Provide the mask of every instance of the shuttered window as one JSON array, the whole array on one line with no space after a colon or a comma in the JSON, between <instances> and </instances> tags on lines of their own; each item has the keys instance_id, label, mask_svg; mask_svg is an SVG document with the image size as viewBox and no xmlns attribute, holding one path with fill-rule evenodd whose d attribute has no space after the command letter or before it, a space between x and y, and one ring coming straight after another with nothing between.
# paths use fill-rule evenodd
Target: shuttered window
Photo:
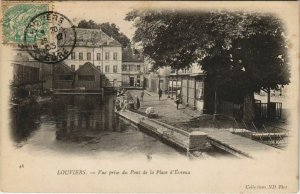
<instances>
[{"instance_id":1,"label":"shuttered window","mask_svg":"<svg viewBox=\"0 0 300 194\"><path fill-rule=\"evenodd\" d=\"M87 54L87 60L91 60L91 53L89 51Z\"/></svg>"},{"instance_id":2,"label":"shuttered window","mask_svg":"<svg viewBox=\"0 0 300 194\"><path fill-rule=\"evenodd\" d=\"M116 73L117 73L117 65L114 65L113 68L113 72Z\"/></svg>"}]
</instances>

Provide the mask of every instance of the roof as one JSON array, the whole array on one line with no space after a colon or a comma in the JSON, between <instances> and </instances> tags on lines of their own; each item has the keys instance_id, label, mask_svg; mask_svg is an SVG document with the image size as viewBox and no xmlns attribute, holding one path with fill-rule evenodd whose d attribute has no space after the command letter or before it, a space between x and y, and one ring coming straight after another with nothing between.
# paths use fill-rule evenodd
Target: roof
<instances>
[{"instance_id":1,"label":"roof","mask_svg":"<svg viewBox=\"0 0 300 194\"><path fill-rule=\"evenodd\" d=\"M117 41L110 37L106 34L100 29L89 29L79 28L75 28L76 34L76 45L74 46L94 47L107 46L116 46L121 47L122 45ZM73 30L72 28L65 28L64 31L66 35L66 39L62 41L64 41L64 46L73 46L74 41Z\"/></svg>"},{"instance_id":2,"label":"roof","mask_svg":"<svg viewBox=\"0 0 300 194\"><path fill-rule=\"evenodd\" d=\"M124 48L122 51L122 61L125 62L144 62L144 58L142 54L139 53L135 54L134 53L132 49L130 48Z\"/></svg>"},{"instance_id":3,"label":"roof","mask_svg":"<svg viewBox=\"0 0 300 194\"><path fill-rule=\"evenodd\" d=\"M62 61L60 62L55 64L55 66L60 65L64 66L65 68L72 72L74 72L74 70Z\"/></svg>"},{"instance_id":4,"label":"roof","mask_svg":"<svg viewBox=\"0 0 300 194\"><path fill-rule=\"evenodd\" d=\"M85 66L89 66L93 68L96 72L101 74L101 71L94 66L96 65L91 64L93 63L87 62L85 63L80 67L79 67L77 71L78 71Z\"/></svg>"}]
</instances>

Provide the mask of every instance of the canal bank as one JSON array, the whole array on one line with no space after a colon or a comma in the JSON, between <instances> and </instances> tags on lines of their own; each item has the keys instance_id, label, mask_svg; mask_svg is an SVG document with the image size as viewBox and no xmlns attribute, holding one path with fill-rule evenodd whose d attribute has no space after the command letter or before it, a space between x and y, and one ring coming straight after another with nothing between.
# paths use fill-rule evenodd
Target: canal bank
<instances>
[{"instance_id":1,"label":"canal bank","mask_svg":"<svg viewBox=\"0 0 300 194\"><path fill-rule=\"evenodd\" d=\"M210 115L204 115L199 112L186 107L180 107L176 110L176 104L164 94L160 100L157 94L149 92L145 92L140 108L136 112L142 115L145 114L145 110L149 107L153 107L157 115L155 124L151 123L148 129L155 128L158 122L167 124L172 129L171 133L179 129L188 134L200 132L208 137L196 141L200 144L204 142L208 142L213 146L238 157L259 158L266 153L267 154L278 154L282 151L275 148L242 136L232 133L232 121L228 120L221 120L216 125L215 121L210 118ZM141 91L129 91L131 96L141 96ZM186 139L182 139L181 142L189 150L188 144L185 144ZM193 150L201 151L204 147L201 146ZM143 125L144 120L140 119L140 123Z\"/></svg>"},{"instance_id":2,"label":"canal bank","mask_svg":"<svg viewBox=\"0 0 300 194\"><path fill-rule=\"evenodd\" d=\"M27 151L34 154L65 155L79 155L96 158L109 158L113 156L117 156L121 158L126 158L143 157L148 160L159 158L178 158L187 159L187 152L171 144L155 134L120 117L114 113L114 103L115 95L110 94L100 95L69 95L61 95L53 95L52 100L37 106L28 106L20 111L12 111L11 130L11 135L17 149L21 151ZM215 149L211 147L206 153L201 153L201 156L207 155L217 157L228 157L227 153Z\"/></svg>"}]
</instances>

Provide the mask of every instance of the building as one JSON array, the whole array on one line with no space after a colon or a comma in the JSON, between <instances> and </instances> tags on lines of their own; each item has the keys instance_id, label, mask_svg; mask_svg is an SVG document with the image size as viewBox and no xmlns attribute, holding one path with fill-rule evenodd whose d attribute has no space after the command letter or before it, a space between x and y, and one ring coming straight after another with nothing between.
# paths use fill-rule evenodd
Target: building
<instances>
[{"instance_id":1,"label":"building","mask_svg":"<svg viewBox=\"0 0 300 194\"><path fill-rule=\"evenodd\" d=\"M170 82L173 82L169 90L170 94L169 93L170 96L175 98L175 94L179 94L181 95L182 103L187 106L192 108L193 109L198 110L202 112L204 111L204 86L205 74L201 73L189 73L191 74L185 73L187 74L170 75L169 78ZM176 86L176 81L177 83L177 87L173 87ZM179 84L180 82L180 88L179 86L178 82Z\"/></svg>"},{"instance_id":2,"label":"building","mask_svg":"<svg viewBox=\"0 0 300 194\"><path fill-rule=\"evenodd\" d=\"M88 29L76 28L76 44L71 55L64 61L68 66L75 71L79 69L82 65L88 62L94 65L100 72L104 73L106 80L104 83L104 86L109 87L117 87L121 86L122 82L122 45L117 41L107 35L100 29ZM69 36L65 39L64 47L72 47L74 37ZM73 29L66 29L66 35L69 31ZM71 34L71 32L68 33Z\"/></svg>"},{"instance_id":3,"label":"building","mask_svg":"<svg viewBox=\"0 0 300 194\"><path fill-rule=\"evenodd\" d=\"M27 51L23 49L15 49L14 51L16 54L12 62L13 68L13 76L12 85L17 86L24 86L29 87L30 85L36 87L34 88L38 87L41 89L51 89L52 87L52 65L47 64L37 61L31 57Z\"/></svg>"},{"instance_id":4,"label":"building","mask_svg":"<svg viewBox=\"0 0 300 194\"><path fill-rule=\"evenodd\" d=\"M88 62L87 61L84 65L80 66L75 75L75 88L83 88L87 90L100 90L102 86L101 74L100 70L95 67L92 63Z\"/></svg>"},{"instance_id":5,"label":"building","mask_svg":"<svg viewBox=\"0 0 300 194\"><path fill-rule=\"evenodd\" d=\"M61 62L59 63L54 65L54 69L53 80L53 88L56 89L73 89L74 87L74 85L75 71L63 62Z\"/></svg>"},{"instance_id":6,"label":"building","mask_svg":"<svg viewBox=\"0 0 300 194\"><path fill-rule=\"evenodd\" d=\"M159 92L158 91L160 87L163 92L168 92L169 90L169 77L168 77L172 71L171 68L172 67L162 67L164 68L160 68L156 71L151 71L146 75L146 79L145 80L146 84L145 84L148 91L157 92Z\"/></svg>"},{"instance_id":7,"label":"building","mask_svg":"<svg viewBox=\"0 0 300 194\"><path fill-rule=\"evenodd\" d=\"M168 91L170 96L175 98L175 95L180 94L180 95L182 99L182 103L185 105L201 112L205 112L204 102L205 80L205 75L198 65L197 64L193 64L189 69L180 70L176 72L177 71L172 71L168 77L169 77L169 87Z\"/></svg>"},{"instance_id":8,"label":"building","mask_svg":"<svg viewBox=\"0 0 300 194\"><path fill-rule=\"evenodd\" d=\"M72 89L87 90L101 90L102 86L102 75L99 69L98 69L92 64L88 62L79 67L76 71L71 68L63 62L54 65L53 87L55 89L67 89L74 90Z\"/></svg>"},{"instance_id":9,"label":"building","mask_svg":"<svg viewBox=\"0 0 300 194\"><path fill-rule=\"evenodd\" d=\"M144 75L146 71L145 65L144 63L144 59L142 55L138 53L134 54L134 53L131 48L124 48L122 52L122 86L125 87L144 87Z\"/></svg>"},{"instance_id":10,"label":"building","mask_svg":"<svg viewBox=\"0 0 300 194\"><path fill-rule=\"evenodd\" d=\"M45 89L50 89L45 87L51 87L52 82L46 81L45 78L49 78L47 74L46 74L49 67L48 65L34 60L29 55L26 51L20 49L16 49L15 52L16 54L11 64L12 65L13 77L11 81L12 98L25 98L30 97L33 95L38 95ZM45 69L45 74L44 72Z\"/></svg>"},{"instance_id":11,"label":"building","mask_svg":"<svg viewBox=\"0 0 300 194\"><path fill-rule=\"evenodd\" d=\"M157 92L159 88L172 99L176 99L176 95L180 94L184 105L201 112L205 112L204 101L204 93L205 79L205 75L201 69L198 64L194 64L188 69L180 70L176 71L170 67L166 67L160 68L156 71L148 73L146 77L146 87L148 91Z\"/></svg>"}]
</instances>

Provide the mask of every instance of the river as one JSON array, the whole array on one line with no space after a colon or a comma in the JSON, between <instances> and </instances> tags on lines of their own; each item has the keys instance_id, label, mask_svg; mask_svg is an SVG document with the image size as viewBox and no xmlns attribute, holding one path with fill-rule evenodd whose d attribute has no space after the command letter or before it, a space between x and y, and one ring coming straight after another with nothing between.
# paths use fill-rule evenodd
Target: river
<instances>
[{"instance_id":1,"label":"river","mask_svg":"<svg viewBox=\"0 0 300 194\"><path fill-rule=\"evenodd\" d=\"M38 106L28 106L21 109L13 111L12 116L12 137L18 150L26 150L32 153L49 154L71 154L88 155L94 157L103 157L103 155L118 154L119 156L130 157L133 155L143 155L148 158L159 157L186 157L185 153L163 143L156 137L145 133L129 122L117 117L114 113L113 103L114 95L104 95L103 99L100 95L56 95L50 103Z\"/></svg>"}]
</instances>

